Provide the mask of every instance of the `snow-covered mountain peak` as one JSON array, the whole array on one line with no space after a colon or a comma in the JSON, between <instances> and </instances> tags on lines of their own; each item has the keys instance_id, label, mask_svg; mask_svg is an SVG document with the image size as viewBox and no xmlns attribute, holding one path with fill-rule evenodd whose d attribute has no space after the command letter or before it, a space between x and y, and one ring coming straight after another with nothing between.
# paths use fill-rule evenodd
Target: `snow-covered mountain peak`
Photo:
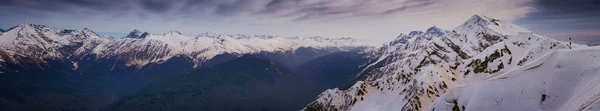
<instances>
[{"instance_id":1,"label":"snow-covered mountain peak","mask_svg":"<svg viewBox=\"0 0 600 111\"><path fill-rule=\"evenodd\" d=\"M162 34L165 35L172 35L170 36L177 35L181 35L183 34L178 31L169 31L169 32Z\"/></svg>"},{"instance_id":2,"label":"snow-covered mountain peak","mask_svg":"<svg viewBox=\"0 0 600 111\"><path fill-rule=\"evenodd\" d=\"M27 26L31 26L35 24L30 24L30 23L22 23L17 25L17 26L15 26L15 27L27 27ZM13 27L14 28L14 27ZM12 29L12 28L11 29Z\"/></svg>"},{"instance_id":3,"label":"snow-covered mountain peak","mask_svg":"<svg viewBox=\"0 0 600 111\"><path fill-rule=\"evenodd\" d=\"M441 36L445 35L448 31L440 28L436 26L433 26L424 31L412 31L408 33L407 36L416 37L421 36ZM403 34L396 38L398 38L402 37L406 36L406 35L403 36Z\"/></svg>"},{"instance_id":4,"label":"snow-covered mountain peak","mask_svg":"<svg viewBox=\"0 0 600 111\"><path fill-rule=\"evenodd\" d=\"M92 30L88 29L89 28L85 28L81 30L81 33L87 35L94 35L98 36L100 35L96 35L98 34Z\"/></svg>"},{"instance_id":5,"label":"snow-covered mountain peak","mask_svg":"<svg viewBox=\"0 0 600 111\"><path fill-rule=\"evenodd\" d=\"M24 23L20 24L16 26L15 26L8 30L17 29L26 29L34 31L36 30L45 31L54 30L58 30L54 27L38 24L37 24Z\"/></svg>"},{"instance_id":6,"label":"snow-covered mountain peak","mask_svg":"<svg viewBox=\"0 0 600 111\"><path fill-rule=\"evenodd\" d=\"M426 30L426 34L434 35L439 36L441 36L445 34L446 32L445 30L441 29L436 26L432 26L434 27L431 27Z\"/></svg>"},{"instance_id":7,"label":"snow-covered mountain peak","mask_svg":"<svg viewBox=\"0 0 600 111\"><path fill-rule=\"evenodd\" d=\"M425 42L432 39L434 37L439 37L445 35L448 31L441 29L435 26L428 28L425 32L423 31L412 31L407 34L401 34L393 40L384 46L385 47L394 47L398 48L402 47L410 41L413 42ZM419 45L417 44L411 44L414 45Z\"/></svg>"},{"instance_id":8,"label":"snow-covered mountain peak","mask_svg":"<svg viewBox=\"0 0 600 111\"><path fill-rule=\"evenodd\" d=\"M410 31L408 35L411 36L419 35L425 33L422 31L411 31L411 33Z\"/></svg>"},{"instance_id":9,"label":"snow-covered mountain peak","mask_svg":"<svg viewBox=\"0 0 600 111\"><path fill-rule=\"evenodd\" d=\"M32 30L39 29L55 29L54 27L44 26L46 25L35 24L24 23L20 24L16 26L11 28L10 30L15 29L19 30L22 29L28 29Z\"/></svg>"},{"instance_id":10,"label":"snow-covered mountain peak","mask_svg":"<svg viewBox=\"0 0 600 111\"><path fill-rule=\"evenodd\" d=\"M51 59L59 58L63 58L70 55L65 55L61 52L63 48L72 51L82 44L89 41L96 40L106 40L110 37L99 36L94 32L86 28L86 29L75 30L69 29L57 29L53 27L36 24L28 24L24 23L14 27L4 33L0 34L0 51L3 51L5 54L13 56L19 56L29 58L53 58Z\"/></svg>"},{"instance_id":11,"label":"snow-covered mountain peak","mask_svg":"<svg viewBox=\"0 0 600 111\"><path fill-rule=\"evenodd\" d=\"M213 36L214 36L218 35L212 32L208 31L207 32L197 35L197 37L204 37Z\"/></svg>"},{"instance_id":12,"label":"snow-covered mountain peak","mask_svg":"<svg viewBox=\"0 0 600 111\"><path fill-rule=\"evenodd\" d=\"M476 34L480 32L501 36L502 35L516 35L520 33L530 33L532 32L528 30L519 26L512 24L511 22L488 17L479 15L473 15L470 19L465 22L454 29L457 33L464 34Z\"/></svg>"},{"instance_id":13,"label":"snow-covered mountain peak","mask_svg":"<svg viewBox=\"0 0 600 111\"><path fill-rule=\"evenodd\" d=\"M476 14L474 15L468 20L465 22L479 22L479 23L487 25L488 24L492 21L490 20L493 20L493 18L489 18L489 17L482 15Z\"/></svg>"},{"instance_id":14,"label":"snow-covered mountain peak","mask_svg":"<svg viewBox=\"0 0 600 111\"><path fill-rule=\"evenodd\" d=\"M147 34L148 35L150 34L147 32L142 32L136 29L135 29L129 33L126 37L127 38L146 38Z\"/></svg>"}]
</instances>

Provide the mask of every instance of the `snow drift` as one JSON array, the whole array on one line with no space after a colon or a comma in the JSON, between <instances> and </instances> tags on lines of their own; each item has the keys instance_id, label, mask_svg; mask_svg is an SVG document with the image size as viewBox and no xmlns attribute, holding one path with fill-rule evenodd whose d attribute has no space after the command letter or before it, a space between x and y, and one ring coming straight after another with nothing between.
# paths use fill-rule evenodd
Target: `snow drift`
<instances>
[{"instance_id":1,"label":"snow drift","mask_svg":"<svg viewBox=\"0 0 600 111\"><path fill-rule=\"evenodd\" d=\"M455 109L475 111L494 110L517 111L551 110L562 111L589 110L600 110L600 62L600 47L591 47L571 50L561 50L550 53L538 59L519 68L514 69L506 73L495 76L480 82L456 86L436 100L433 105L429 110L451 110Z\"/></svg>"}]
</instances>

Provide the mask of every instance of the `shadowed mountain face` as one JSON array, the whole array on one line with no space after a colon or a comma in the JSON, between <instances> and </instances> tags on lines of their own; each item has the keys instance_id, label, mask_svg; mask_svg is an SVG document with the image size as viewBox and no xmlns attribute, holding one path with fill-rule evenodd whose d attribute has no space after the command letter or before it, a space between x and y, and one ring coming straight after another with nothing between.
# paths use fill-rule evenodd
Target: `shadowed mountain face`
<instances>
[{"instance_id":1,"label":"shadowed mountain face","mask_svg":"<svg viewBox=\"0 0 600 111\"><path fill-rule=\"evenodd\" d=\"M141 87L146 85L150 82L160 78L181 74L187 70L191 70L193 67L181 67L192 64L187 59L178 57L171 59L158 67L158 63L141 69L137 69L129 67L120 67L118 60L114 60L98 61L80 66L78 70L73 70L70 63L67 61L42 60L22 58L20 64L7 63L3 64L8 70L4 70L5 73L0 75L0 110L29 110L33 111L40 110L96 110L117 100L123 95L136 91Z\"/></svg>"},{"instance_id":2,"label":"shadowed mountain face","mask_svg":"<svg viewBox=\"0 0 600 111\"><path fill-rule=\"evenodd\" d=\"M166 78L151 84L132 95L121 100L113 106L113 110L218 110L298 110L313 99L320 91L298 75L284 68L276 62L258 58L258 57L247 55L228 62L223 63L210 68L195 71L175 77Z\"/></svg>"},{"instance_id":3,"label":"shadowed mountain face","mask_svg":"<svg viewBox=\"0 0 600 111\"><path fill-rule=\"evenodd\" d=\"M311 81L321 87L330 88L334 88L338 87L343 89L348 87L353 84L362 77L361 71L364 69L365 65L371 61L369 58L366 58L366 53L361 52L357 51L349 51L347 52L338 52L334 53L314 59L308 62L301 65L296 69L298 73L306 77Z\"/></svg>"},{"instance_id":4,"label":"shadowed mountain face","mask_svg":"<svg viewBox=\"0 0 600 111\"><path fill-rule=\"evenodd\" d=\"M91 110L104 109L119 100L124 96L130 95L136 92L150 83L168 77L177 76L193 70L212 68L216 65L235 60L239 57L237 54L226 54L218 55L211 59L206 61L200 66L193 68L194 64L191 59L184 56L176 56L160 64L152 63L138 69L135 67L128 67L123 60L116 58L97 60L95 55L87 55L78 59L77 66L74 66L70 59L53 60L49 59L42 60L23 57L15 58L15 61L6 61L0 68L2 72L0 75L2 89L0 97L0 110ZM300 48L295 51L281 52L277 53L271 52L263 52L258 54L254 54L255 58L260 58L277 62L282 69L290 70L294 70L299 64L303 64L313 59L342 50L330 49ZM319 91L315 91L311 96L306 98L314 98L323 88ZM308 103L296 103L295 105Z\"/></svg>"},{"instance_id":5,"label":"shadowed mountain face","mask_svg":"<svg viewBox=\"0 0 600 111\"><path fill-rule=\"evenodd\" d=\"M87 96L87 94L97 94L93 88L82 82L71 78L72 78L78 74L73 71L65 70L58 68L50 67L50 65L44 65L26 64L29 69L21 68L14 68L14 70L21 70L17 73L5 74L0 74L0 110L7 111L19 111L38 110L42 109L51 111L62 110L80 109L85 106L90 105L84 103L84 100L94 100L92 96ZM79 104L75 105L71 103L83 103L85 104ZM7 64L8 66L12 66L14 64Z\"/></svg>"}]
</instances>

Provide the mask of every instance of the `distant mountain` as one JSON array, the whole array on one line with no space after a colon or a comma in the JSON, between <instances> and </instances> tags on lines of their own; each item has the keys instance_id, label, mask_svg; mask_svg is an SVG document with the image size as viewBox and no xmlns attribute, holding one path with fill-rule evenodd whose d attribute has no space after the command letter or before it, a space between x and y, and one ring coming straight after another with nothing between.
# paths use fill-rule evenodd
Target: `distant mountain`
<instances>
[{"instance_id":1,"label":"distant mountain","mask_svg":"<svg viewBox=\"0 0 600 111\"><path fill-rule=\"evenodd\" d=\"M248 55L215 66L210 68L191 72L186 74L161 80L147 86L131 96L125 98L113 106L114 110L121 110L126 111L135 110L156 111L173 110L297 110L302 108L306 104L310 102L312 97L316 96L320 91L298 75L284 68L278 63L253 56Z\"/></svg>"},{"instance_id":2,"label":"distant mountain","mask_svg":"<svg viewBox=\"0 0 600 111\"><path fill-rule=\"evenodd\" d=\"M591 46L596 46L600 45L600 37L596 36L593 36L589 37L577 37L572 40L573 43L584 44Z\"/></svg>"},{"instance_id":3,"label":"distant mountain","mask_svg":"<svg viewBox=\"0 0 600 111\"><path fill-rule=\"evenodd\" d=\"M567 42L562 42L538 35L534 33L509 22L478 15L474 15L464 23L452 30L444 30L433 27L424 32L420 31L414 31L407 34L402 34L389 43L372 52L368 56L377 58L364 69L366 73L363 79L347 89L330 89L320 94L317 100L308 105L304 110L413 110L424 110L430 107L434 101L450 89L466 84L476 83L485 80L490 77L502 74L527 64L549 53L557 50L582 47L586 46L575 44L571 45Z\"/></svg>"},{"instance_id":4,"label":"distant mountain","mask_svg":"<svg viewBox=\"0 0 600 111\"><path fill-rule=\"evenodd\" d=\"M141 39L145 38L150 34L147 32L142 32L136 29L135 29L129 33L126 37L127 38L134 38Z\"/></svg>"},{"instance_id":5,"label":"distant mountain","mask_svg":"<svg viewBox=\"0 0 600 111\"><path fill-rule=\"evenodd\" d=\"M133 66L141 68L148 64L155 63L162 63L175 56L187 56L198 68L204 62L218 55L227 53L239 55L248 54L254 54L264 52L278 52L293 51L301 47L320 49L327 48L335 48L342 49L347 47L362 46L366 46L355 39L349 38L342 38L334 39L318 37L279 37L263 35L259 36L235 35L222 35L207 33L191 37L183 35L177 31L173 31L162 34L153 34L143 33L137 30L132 31L126 38L112 38L105 36L100 36L88 29L78 30L68 30L33 24L21 24L0 35L0 46L5 53L10 56L1 59L13 59L19 57L25 57L47 59L71 59L69 60L77 64L79 59L92 57L98 60L104 60L113 58L117 58L123 60L127 66Z\"/></svg>"},{"instance_id":6,"label":"distant mountain","mask_svg":"<svg viewBox=\"0 0 600 111\"><path fill-rule=\"evenodd\" d=\"M150 83L163 78L177 76L193 70L204 69L233 60L246 54L250 54L260 58L275 61L287 69L294 70L297 66L318 57L341 51L346 51L365 46L355 39L349 38L334 39L318 37L287 37L232 35L221 35L208 33L192 37L183 35L175 31L162 34L149 34L134 30L130 36L123 38L114 38L106 36L101 36L88 29L75 30L61 29L47 26L32 24L20 24L5 32L0 34L0 78L4 80L2 84L3 88L0 97L0 110L91 110L103 109L117 101L122 97L136 92Z\"/></svg>"}]
</instances>

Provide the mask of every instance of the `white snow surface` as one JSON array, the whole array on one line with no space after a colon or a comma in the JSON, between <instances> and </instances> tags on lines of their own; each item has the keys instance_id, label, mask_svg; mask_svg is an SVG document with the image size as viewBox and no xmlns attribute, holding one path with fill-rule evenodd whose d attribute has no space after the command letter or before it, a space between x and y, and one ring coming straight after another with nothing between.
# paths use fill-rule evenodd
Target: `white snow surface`
<instances>
[{"instance_id":1,"label":"white snow surface","mask_svg":"<svg viewBox=\"0 0 600 111\"><path fill-rule=\"evenodd\" d=\"M11 44L16 38L17 36L17 32L15 31L12 32L0 33L2 35L6 35L6 37L1 37L0 40L0 46L7 46Z\"/></svg>"},{"instance_id":2,"label":"white snow surface","mask_svg":"<svg viewBox=\"0 0 600 111\"><path fill-rule=\"evenodd\" d=\"M595 111L600 110L600 62L600 47L592 47L568 50L561 50L550 53L528 64L505 73L494 76L479 82L456 86L436 100L428 110L446 110L450 111L455 106L454 102L456 102L459 108L469 111L485 111L489 110L512 111L523 111L546 110L567 111L584 110Z\"/></svg>"},{"instance_id":3,"label":"white snow surface","mask_svg":"<svg viewBox=\"0 0 600 111\"><path fill-rule=\"evenodd\" d=\"M365 79L347 90L331 89L320 94L315 101L309 104L304 110L312 109L325 110L385 111L394 110L427 110L438 97L455 86L476 83L520 67L553 51L564 49L586 47L587 46L558 41L541 36L511 23L475 14L472 18L451 31L431 31L440 29L433 27L424 32L416 31L401 35L393 41L381 47L369 56L380 58L375 62L368 65L373 70L365 70ZM441 33L430 33L432 32L443 32Z\"/></svg>"},{"instance_id":4,"label":"white snow surface","mask_svg":"<svg viewBox=\"0 0 600 111\"><path fill-rule=\"evenodd\" d=\"M0 35L0 51L8 55L32 58L48 59L58 59L70 57L83 57L87 55L95 55L97 59L104 59L114 57L118 57L126 60L127 65L140 68L150 63L161 63L173 57L180 55L186 56L194 60L197 65L217 55L226 53L233 54L250 54L264 52L280 52L293 51L301 47L310 47L319 49L332 48L338 48L362 46L369 46L359 40L351 38L297 37L283 37L263 35L248 36L239 34L235 35L224 35L209 33L193 36L186 36L176 31L172 31L162 34L149 34L142 37L137 29L130 33L139 37L135 38L128 37L122 38L114 38L106 36L101 36L88 29L76 30L57 29L57 28L33 24L21 24L1 34ZM65 48L73 50L64 51Z\"/></svg>"}]
</instances>

